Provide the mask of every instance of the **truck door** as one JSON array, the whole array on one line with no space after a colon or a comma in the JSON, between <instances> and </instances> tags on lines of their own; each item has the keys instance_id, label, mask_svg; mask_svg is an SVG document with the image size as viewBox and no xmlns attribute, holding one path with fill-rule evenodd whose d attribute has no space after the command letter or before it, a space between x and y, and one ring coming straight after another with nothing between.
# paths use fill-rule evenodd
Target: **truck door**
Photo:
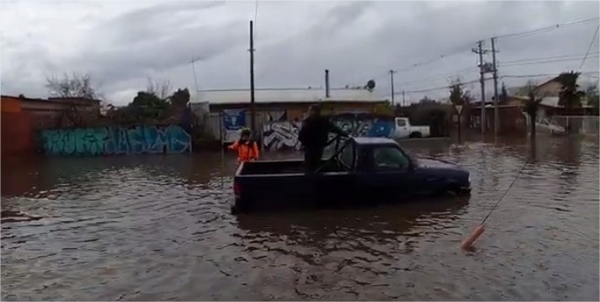
<instances>
[{"instance_id":1,"label":"truck door","mask_svg":"<svg viewBox=\"0 0 600 302\"><path fill-rule=\"evenodd\" d=\"M412 167L409 157L399 148L392 145L372 148L365 156L370 157L365 159L364 173L361 173L361 182L364 186L365 192L374 198L380 198L379 202L395 202L412 197L422 191L423 181L418 173L414 173Z\"/></svg>"},{"instance_id":2,"label":"truck door","mask_svg":"<svg viewBox=\"0 0 600 302\"><path fill-rule=\"evenodd\" d=\"M409 137L410 133L410 126L408 123L406 118L396 118L395 121L395 133L396 138L405 138Z\"/></svg>"}]
</instances>

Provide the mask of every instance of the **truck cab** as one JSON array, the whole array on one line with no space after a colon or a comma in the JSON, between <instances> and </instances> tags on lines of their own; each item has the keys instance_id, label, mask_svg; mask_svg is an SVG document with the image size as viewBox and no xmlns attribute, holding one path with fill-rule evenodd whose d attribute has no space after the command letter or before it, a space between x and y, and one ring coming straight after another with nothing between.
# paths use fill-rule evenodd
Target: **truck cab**
<instances>
[{"instance_id":1,"label":"truck cab","mask_svg":"<svg viewBox=\"0 0 600 302\"><path fill-rule=\"evenodd\" d=\"M417 126L411 125L409 118L405 117L396 117L394 123L395 121L395 130L393 134L393 139L416 138L424 138L430 136L430 126Z\"/></svg>"}]
</instances>

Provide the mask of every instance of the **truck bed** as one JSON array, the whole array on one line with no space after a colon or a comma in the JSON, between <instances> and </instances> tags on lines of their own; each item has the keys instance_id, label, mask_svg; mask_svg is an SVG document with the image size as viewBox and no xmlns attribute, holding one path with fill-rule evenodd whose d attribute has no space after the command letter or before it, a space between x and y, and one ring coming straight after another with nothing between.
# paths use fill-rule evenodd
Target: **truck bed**
<instances>
[{"instance_id":1,"label":"truck bed","mask_svg":"<svg viewBox=\"0 0 600 302\"><path fill-rule=\"evenodd\" d=\"M355 174L347 171L331 161L327 164L316 174L307 175L304 171L304 164L302 160L279 160L275 161L265 161L247 162L240 165L234 180L234 190L238 190L235 197L244 199L244 208L255 210L271 210L289 208L313 207L317 204L328 204L342 202L346 203L351 196L346 196L346 189Z\"/></svg>"},{"instance_id":2,"label":"truck bed","mask_svg":"<svg viewBox=\"0 0 600 302\"><path fill-rule=\"evenodd\" d=\"M270 175L293 174L303 174L305 173L303 160L295 159L290 160L281 160L263 161L247 162L242 164L237 171L236 176L251 176ZM320 173L337 172L342 172L346 170L339 166L334 162L330 161L327 165L320 169Z\"/></svg>"}]
</instances>

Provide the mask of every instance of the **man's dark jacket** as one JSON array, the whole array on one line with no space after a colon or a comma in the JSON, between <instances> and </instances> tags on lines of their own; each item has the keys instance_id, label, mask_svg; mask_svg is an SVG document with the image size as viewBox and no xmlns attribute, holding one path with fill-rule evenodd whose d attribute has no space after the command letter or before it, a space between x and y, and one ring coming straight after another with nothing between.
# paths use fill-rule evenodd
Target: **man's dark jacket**
<instances>
[{"instance_id":1,"label":"man's dark jacket","mask_svg":"<svg viewBox=\"0 0 600 302\"><path fill-rule=\"evenodd\" d=\"M298 138L305 150L317 150L325 148L328 140L329 133L332 132L343 136L348 135L343 130L331 123L328 118L321 116L308 117L304 120Z\"/></svg>"}]
</instances>

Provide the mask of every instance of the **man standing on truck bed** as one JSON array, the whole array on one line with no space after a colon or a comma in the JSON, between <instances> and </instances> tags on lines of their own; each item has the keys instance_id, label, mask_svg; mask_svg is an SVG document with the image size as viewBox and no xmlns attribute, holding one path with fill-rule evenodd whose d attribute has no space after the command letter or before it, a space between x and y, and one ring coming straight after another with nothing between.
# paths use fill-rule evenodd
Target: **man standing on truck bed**
<instances>
[{"instance_id":1,"label":"man standing on truck bed","mask_svg":"<svg viewBox=\"0 0 600 302\"><path fill-rule=\"evenodd\" d=\"M305 167L308 173L313 173L318 167L320 163L325 146L326 148L329 133L332 132L342 136L349 136L344 131L330 122L328 118L321 116L321 109L319 105L312 105L309 109L309 115L303 122L298 139L304 148Z\"/></svg>"}]
</instances>

